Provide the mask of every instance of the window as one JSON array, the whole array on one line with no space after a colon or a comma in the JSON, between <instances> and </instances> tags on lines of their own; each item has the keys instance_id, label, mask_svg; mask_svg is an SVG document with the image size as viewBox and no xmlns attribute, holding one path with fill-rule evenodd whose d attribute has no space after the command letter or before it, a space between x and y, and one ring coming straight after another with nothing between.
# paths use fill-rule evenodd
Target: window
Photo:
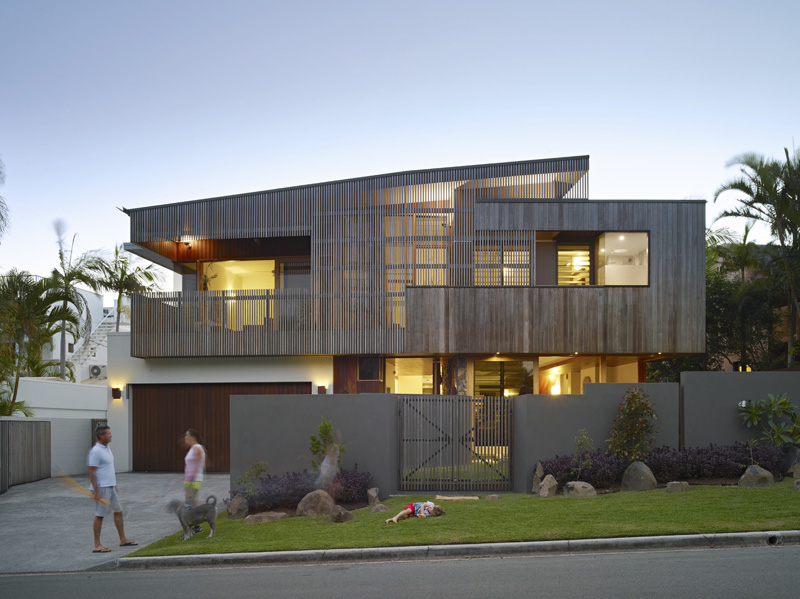
<instances>
[{"instance_id":1,"label":"window","mask_svg":"<svg viewBox=\"0 0 800 599\"><path fill-rule=\"evenodd\" d=\"M359 357L358 366L358 381L383 380L381 373L381 357Z\"/></svg>"},{"instance_id":2,"label":"window","mask_svg":"<svg viewBox=\"0 0 800 599\"><path fill-rule=\"evenodd\" d=\"M591 252L590 245L586 243L559 243L557 255L558 285L588 285L592 284L591 275Z\"/></svg>"},{"instance_id":3,"label":"window","mask_svg":"<svg viewBox=\"0 0 800 599\"><path fill-rule=\"evenodd\" d=\"M600 235L597 240L597 285L627 285L644 286L648 285L649 265L649 244L648 233L634 232L607 232Z\"/></svg>"}]
</instances>

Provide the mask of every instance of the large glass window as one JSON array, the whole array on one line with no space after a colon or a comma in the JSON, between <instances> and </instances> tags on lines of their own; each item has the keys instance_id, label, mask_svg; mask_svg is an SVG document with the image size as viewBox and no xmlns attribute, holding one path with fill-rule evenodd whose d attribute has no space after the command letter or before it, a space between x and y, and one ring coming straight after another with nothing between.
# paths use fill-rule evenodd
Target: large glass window
<instances>
[{"instance_id":1,"label":"large glass window","mask_svg":"<svg viewBox=\"0 0 800 599\"><path fill-rule=\"evenodd\" d=\"M494 396L513 396L533 393L533 362L525 361L479 361L475 363L474 378L475 395Z\"/></svg>"},{"instance_id":2,"label":"large glass window","mask_svg":"<svg viewBox=\"0 0 800 599\"><path fill-rule=\"evenodd\" d=\"M635 232L607 232L600 235L597 240L597 285L632 285L641 286L648 285L649 251L649 241L647 233Z\"/></svg>"}]
</instances>

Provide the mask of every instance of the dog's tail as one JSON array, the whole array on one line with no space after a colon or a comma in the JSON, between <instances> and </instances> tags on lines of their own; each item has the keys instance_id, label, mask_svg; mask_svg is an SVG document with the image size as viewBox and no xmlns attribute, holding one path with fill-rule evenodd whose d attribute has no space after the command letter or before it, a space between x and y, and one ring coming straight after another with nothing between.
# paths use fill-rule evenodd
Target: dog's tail
<instances>
[{"instance_id":1,"label":"dog's tail","mask_svg":"<svg viewBox=\"0 0 800 599\"><path fill-rule=\"evenodd\" d=\"M216 497L214 496L209 496L206 501L207 504L216 505L217 501Z\"/></svg>"}]
</instances>

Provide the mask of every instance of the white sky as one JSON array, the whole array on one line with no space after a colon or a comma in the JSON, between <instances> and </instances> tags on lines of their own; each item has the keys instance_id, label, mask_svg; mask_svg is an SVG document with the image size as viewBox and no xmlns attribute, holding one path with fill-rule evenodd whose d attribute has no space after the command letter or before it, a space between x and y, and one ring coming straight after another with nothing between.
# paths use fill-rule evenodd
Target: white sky
<instances>
[{"instance_id":1,"label":"white sky","mask_svg":"<svg viewBox=\"0 0 800 599\"><path fill-rule=\"evenodd\" d=\"M800 79L796 60L800 6L798 1L546 2L527 1L283 2L181 0L136 2L3 0L0 6L0 156L6 167L7 183L0 190L11 210L11 229L0 242L0 273L14 267L45 275L57 261L53 220L63 217L79 251L112 247L129 239L128 218L115 207L136 207L406 170L590 154L591 199L708 199L707 226L721 210L737 205L733 195L711 204L715 188L737 174L724 163L741 152L754 151L777 157L800 140ZM741 232L744 224L729 218L727 225Z\"/></svg>"}]
</instances>

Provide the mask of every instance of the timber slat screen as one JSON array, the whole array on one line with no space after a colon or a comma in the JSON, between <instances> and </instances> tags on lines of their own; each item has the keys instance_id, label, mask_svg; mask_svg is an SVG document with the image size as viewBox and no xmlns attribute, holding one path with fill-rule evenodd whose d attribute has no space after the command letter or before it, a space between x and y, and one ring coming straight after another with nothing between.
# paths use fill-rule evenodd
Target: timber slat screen
<instances>
[{"instance_id":1,"label":"timber slat screen","mask_svg":"<svg viewBox=\"0 0 800 599\"><path fill-rule=\"evenodd\" d=\"M35 481L50 477L51 469L51 421L42 421L0 420L0 493L4 493L12 486Z\"/></svg>"},{"instance_id":2,"label":"timber slat screen","mask_svg":"<svg viewBox=\"0 0 800 599\"><path fill-rule=\"evenodd\" d=\"M419 286L469 287L479 285L525 286L532 284L532 233L515 231L476 231L474 214L477 204L489 199L515 206L517 202L588 198L589 156L576 157L408 172L131 210L131 242L178 262L186 243L201 247L205 240L310 237L311 271L309 295L302 298L274 295L269 290L260 290L191 294L150 294L135 296L132 302L132 355L138 357L401 353L406 350L404 332L406 324L405 288ZM268 323L257 318L273 300L275 306L296 302L289 310L303 313L298 323L282 321ZM244 328L220 326L222 319L240 299L249 303L246 311L255 315ZM198 330L197 320L210 322L207 330ZM214 319L202 313L207 308ZM238 298L241 292L253 297Z\"/></svg>"},{"instance_id":3,"label":"timber slat screen","mask_svg":"<svg viewBox=\"0 0 800 599\"><path fill-rule=\"evenodd\" d=\"M511 466L512 398L417 395L399 395L399 433L400 445L399 489L404 491L512 491Z\"/></svg>"}]
</instances>

